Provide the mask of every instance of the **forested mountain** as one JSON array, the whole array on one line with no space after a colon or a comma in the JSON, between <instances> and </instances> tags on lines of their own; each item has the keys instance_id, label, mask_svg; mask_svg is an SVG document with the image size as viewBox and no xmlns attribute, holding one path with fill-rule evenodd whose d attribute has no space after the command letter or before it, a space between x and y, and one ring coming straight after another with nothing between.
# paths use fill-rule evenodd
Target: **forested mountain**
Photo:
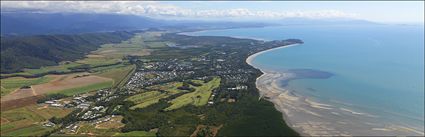
<instances>
[{"instance_id":1,"label":"forested mountain","mask_svg":"<svg viewBox=\"0 0 425 137\"><path fill-rule=\"evenodd\" d=\"M219 21L180 20L156 19L142 16L118 14L72 13L45 13L22 11L6 11L2 9L1 18L1 36L10 35L25 35L48 34L73 34L91 32L117 31L130 30L136 30L152 28L188 28L195 29L200 27L205 28L219 28L250 27L254 27L270 25L270 24L254 22L241 22Z\"/></svg>"},{"instance_id":2,"label":"forested mountain","mask_svg":"<svg viewBox=\"0 0 425 137\"><path fill-rule=\"evenodd\" d=\"M143 29L147 28L160 26L161 22L150 18L139 16L130 15L110 14L101 14L79 13L43 13L21 12L2 12L1 17L1 34L4 35L6 34L11 35L22 35L45 34L62 34L79 33L86 32L109 31L127 30L134 29Z\"/></svg>"},{"instance_id":3,"label":"forested mountain","mask_svg":"<svg viewBox=\"0 0 425 137\"><path fill-rule=\"evenodd\" d=\"M120 31L118 32L96 33L88 33L69 35L45 35L23 36L11 36L1 37L1 73L6 73L15 72L25 68L37 68L48 65L54 65L61 61L75 60L84 57L84 55L91 51L96 50L101 44L110 43L116 43L130 38L133 34L129 32Z\"/></svg>"}]
</instances>

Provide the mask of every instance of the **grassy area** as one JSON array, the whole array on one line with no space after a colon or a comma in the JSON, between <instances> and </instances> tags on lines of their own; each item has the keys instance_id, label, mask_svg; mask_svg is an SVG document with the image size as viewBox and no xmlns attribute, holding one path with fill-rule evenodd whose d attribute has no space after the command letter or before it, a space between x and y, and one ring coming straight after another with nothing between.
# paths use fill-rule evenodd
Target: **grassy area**
<instances>
[{"instance_id":1,"label":"grassy area","mask_svg":"<svg viewBox=\"0 0 425 137\"><path fill-rule=\"evenodd\" d=\"M0 79L1 85L1 96L6 95L11 92L23 86L27 86L39 84L46 83L53 79L53 78L46 76L38 78L27 78L17 77L2 79Z\"/></svg>"},{"instance_id":2,"label":"grassy area","mask_svg":"<svg viewBox=\"0 0 425 137\"><path fill-rule=\"evenodd\" d=\"M42 73L46 73L50 71L65 72L69 72L71 71L67 68L75 67L81 65L83 65L82 64L74 62L70 62L68 63L61 63L60 65L54 66L50 66L42 67L38 69L26 69L22 72L16 73L18 74L29 75L33 75Z\"/></svg>"},{"instance_id":3,"label":"grassy area","mask_svg":"<svg viewBox=\"0 0 425 137\"><path fill-rule=\"evenodd\" d=\"M148 87L149 89L158 90L163 90L169 92L170 94L174 94L182 92L182 90L176 89L181 86L182 86L183 83L181 82L171 82L169 83L161 84Z\"/></svg>"},{"instance_id":4,"label":"grassy area","mask_svg":"<svg viewBox=\"0 0 425 137\"><path fill-rule=\"evenodd\" d=\"M132 96L126 99L126 100L134 102L134 103L138 105L136 105L131 107L130 109L143 108L156 103L160 100L159 99L168 97L167 93L162 93L158 91L148 91L150 92L146 92Z\"/></svg>"},{"instance_id":5,"label":"grassy area","mask_svg":"<svg viewBox=\"0 0 425 137\"><path fill-rule=\"evenodd\" d=\"M206 83L202 83L202 86L196 87L193 88L197 89L193 92L185 94L176 98L171 101L172 105L169 107L164 110L171 110L175 109L191 104L197 106L201 106L206 105L211 94L213 89L217 88L219 86L220 82L221 79L218 77L216 77L210 81Z\"/></svg>"},{"instance_id":6,"label":"grassy area","mask_svg":"<svg viewBox=\"0 0 425 137\"><path fill-rule=\"evenodd\" d=\"M41 126L41 123L54 116L57 117L63 117L70 113L72 109L57 108L49 107L44 107L36 105L27 106L2 112L1 113L1 117L2 121L1 126L1 136L35 136L40 135L48 131L54 128L46 128Z\"/></svg>"},{"instance_id":7,"label":"grassy area","mask_svg":"<svg viewBox=\"0 0 425 137\"><path fill-rule=\"evenodd\" d=\"M42 135L47 132L53 130L54 128L43 127L39 125L30 125L29 127L21 128L1 135L4 136L38 136Z\"/></svg>"},{"instance_id":8,"label":"grassy area","mask_svg":"<svg viewBox=\"0 0 425 137\"><path fill-rule=\"evenodd\" d=\"M128 77L127 73L128 74L135 69L135 66L133 65L129 66L121 67L105 70L97 73L95 75L103 77L105 77L113 79L114 81L113 85L114 87L123 82L120 81L125 81L129 78Z\"/></svg>"},{"instance_id":9,"label":"grassy area","mask_svg":"<svg viewBox=\"0 0 425 137\"><path fill-rule=\"evenodd\" d=\"M25 69L21 72L6 74L1 74L1 76L32 76L44 74L51 72L58 72L67 73L72 72L72 68L85 67L89 67L92 72L99 71L122 66L118 66L112 65L123 61L122 58L127 55L133 55L140 56L149 55L151 51L149 48L160 48L166 46L164 42L151 42L145 43L145 40L152 41L158 39L155 37L160 35L160 32L151 32L147 33L143 33L137 34L132 38L117 44L105 44L100 46L102 47L88 55L83 59L75 61L65 61L58 64L60 65L42 67L38 69ZM111 64L113 67L106 66ZM96 68L100 66L105 66L105 67Z\"/></svg>"},{"instance_id":10,"label":"grassy area","mask_svg":"<svg viewBox=\"0 0 425 137\"><path fill-rule=\"evenodd\" d=\"M80 87L68 89L57 91L51 92L54 93L61 93L65 95L70 96L82 93L84 93L97 90L106 88L110 88L112 86L113 82L114 81L105 81L107 82L103 82Z\"/></svg>"},{"instance_id":11,"label":"grassy area","mask_svg":"<svg viewBox=\"0 0 425 137\"><path fill-rule=\"evenodd\" d=\"M87 58L84 58L86 59L75 61L82 64L87 64L91 66L89 67L94 67L106 65L115 64L121 62L122 60L118 58L114 58L98 57L91 57Z\"/></svg>"},{"instance_id":12,"label":"grassy area","mask_svg":"<svg viewBox=\"0 0 425 137\"><path fill-rule=\"evenodd\" d=\"M122 133L117 133L113 136L132 136L132 137L136 136L140 136L153 137L157 135L153 132L141 131L130 131L132 132Z\"/></svg>"},{"instance_id":13,"label":"grassy area","mask_svg":"<svg viewBox=\"0 0 425 137\"><path fill-rule=\"evenodd\" d=\"M126 55L135 55L139 56L148 55L150 52L147 48L146 44L144 42L145 38L143 33L139 34L137 34L132 38L126 41L116 44L105 44L101 46L101 48L93 52L93 54L100 55L109 58L121 58L125 56Z\"/></svg>"}]
</instances>

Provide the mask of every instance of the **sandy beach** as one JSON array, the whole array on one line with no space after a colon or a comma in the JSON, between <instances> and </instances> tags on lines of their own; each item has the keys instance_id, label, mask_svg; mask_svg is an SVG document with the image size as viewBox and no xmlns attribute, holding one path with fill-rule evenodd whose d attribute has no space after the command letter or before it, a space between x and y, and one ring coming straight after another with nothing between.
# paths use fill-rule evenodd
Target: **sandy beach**
<instances>
[{"instance_id":1,"label":"sandy beach","mask_svg":"<svg viewBox=\"0 0 425 137\"><path fill-rule=\"evenodd\" d=\"M257 78L256 85L259 90L261 99L266 99L274 104L276 109L281 112L286 123L303 136L356 136L409 135L416 135L424 136L423 132L407 126L390 124L384 125L379 125L373 122L375 120L376 116L361 112L358 112L342 106L339 106L322 103L309 97L303 96L295 91L283 88L279 86L280 81L290 80L296 77L296 73L286 72L275 72L267 70L261 70L264 74ZM274 50L297 45L295 44L262 51L249 56L246 60L247 63L252 66L259 69L258 67L254 66L252 62L254 58L261 54ZM361 121L366 121L371 121L367 123L361 123Z\"/></svg>"}]
</instances>

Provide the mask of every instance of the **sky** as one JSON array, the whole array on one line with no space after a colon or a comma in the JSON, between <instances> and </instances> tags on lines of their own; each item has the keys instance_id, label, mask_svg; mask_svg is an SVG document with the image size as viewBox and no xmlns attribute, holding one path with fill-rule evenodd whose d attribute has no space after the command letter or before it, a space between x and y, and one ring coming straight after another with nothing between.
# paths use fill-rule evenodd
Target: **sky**
<instances>
[{"instance_id":1,"label":"sky","mask_svg":"<svg viewBox=\"0 0 425 137\"><path fill-rule=\"evenodd\" d=\"M337 18L360 19L377 22L396 23L424 23L424 1L409 1L405 2L399 1L349 1L345 2L329 1L302 1L298 2L282 1L212 1L208 2L190 1L161 1L157 2L151 1L62 1L1 1L2 13L7 9L35 9L44 12L72 12L95 13L110 13L127 14L145 16L157 18L178 19L207 19L218 20L222 19L231 20L276 20L295 17L304 18L317 18L321 19L332 18Z\"/></svg>"}]
</instances>

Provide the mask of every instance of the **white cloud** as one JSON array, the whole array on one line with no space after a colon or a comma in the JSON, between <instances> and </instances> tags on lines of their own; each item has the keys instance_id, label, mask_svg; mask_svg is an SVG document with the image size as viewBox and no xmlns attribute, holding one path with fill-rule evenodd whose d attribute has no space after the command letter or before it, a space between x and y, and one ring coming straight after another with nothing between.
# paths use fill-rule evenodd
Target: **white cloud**
<instances>
[{"instance_id":1,"label":"white cloud","mask_svg":"<svg viewBox=\"0 0 425 137\"><path fill-rule=\"evenodd\" d=\"M197 10L187 9L171 5L158 2L144 1L72 1L5 1L1 1L1 8L13 8L36 9L40 9L46 12L74 12L97 13L111 13L126 14L147 16L154 17L164 17L187 18L261 18L276 19L292 17L319 18L333 18L338 17L351 18L356 17L356 14L348 13L342 11L334 10L299 11L283 11L279 12L275 11L269 11L265 10L261 11L250 10L245 8L241 8L220 10L215 9L209 10Z\"/></svg>"}]
</instances>

